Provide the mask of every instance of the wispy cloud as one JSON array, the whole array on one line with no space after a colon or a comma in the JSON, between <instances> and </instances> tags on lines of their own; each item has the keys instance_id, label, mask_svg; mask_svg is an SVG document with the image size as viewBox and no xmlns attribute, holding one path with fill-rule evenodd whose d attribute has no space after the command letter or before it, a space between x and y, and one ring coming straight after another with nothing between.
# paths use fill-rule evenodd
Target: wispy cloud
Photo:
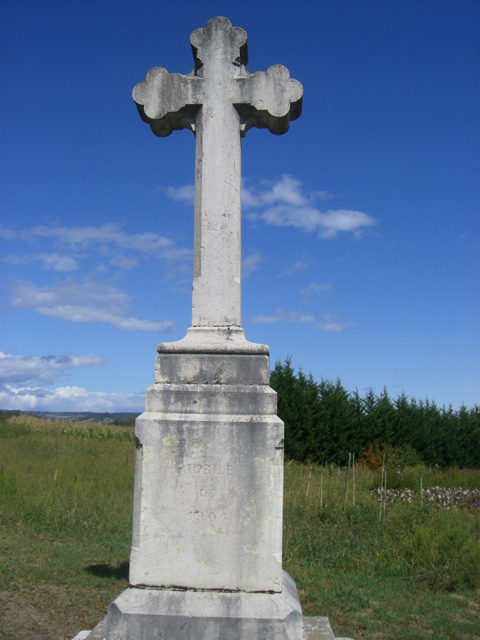
<instances>
[{"instance_id":1,"label":"wispy cloud","mask_svg":"<svg viewBox=\"0 0 480 640\"><path fill-rule=\"evenodd\" d=\"M280 322L299 323L308 323L313 324L316 328L329 333L340 333L355 323L342 321L341 317L329 313L313 314L309 313L288 311L283 308L278 308L273 315L259 316L251 316L244 319L245 324L250 323L264 325Z\"/></svg>"},{"instance_id":2,"label":"wispy cloud","mask_svg":"<svg viewBox=\"0 0 480 640\"><path fill-rule=\"evenodd\" d=\"M47 253L45 252L37 255L18 255L20 254L7 255L2 258L4 262L10 264L23 265L27 265L33 262L42 262L45 268L59 272L68 272L77 270L79 267L78 262L74 257L63 255L56 253Z\"/></svg>"},{"instance_id":3,"label":"wispy cloud","mask_svg":"<svg viewBox=\"0 0 480 640\"><path fill-rule=\"evenodd\" d=\"M307 232L317 232L320 238L329 239L334 237L341 232L353 232L357 237L367 228L376 226L376 221L370 216L363 212L350 210L329 210L325 212L320 211L315 205L315 200L331 198L333 194L323 191L307 193L302 192L302 182L285 174L280 180L274 183L262 183L256 190L244 188L242 194L244 208L257 209L257 212L249 215L250 219L260 219L269 224L276 226L293 227L301 229Z\"/></svg>"},{"instance_id":4,"label":"wispy cloud","mask_svg":"<svg viewBox=\"0 0 480 640\"><path fill-rule=\"evenodd\" d=\"M119 394L100 392L90 392L79 386L64 386L50 389L45 386L33 386L32 382L48 385L58 382L60 378L72 370L78 368L104 365L104 360L96 355L85 355L77 356L70 354L52 355L39 357L33 356L10 355L0 352L0 405L1 409L23 410L112 412L121 411L142 411L144 406L144 393Z\"/></svg>"},{"instance_id":5,"label":"wispy cloud","mask_svg":"<svg viewBox=\"0 0 480 640\"><path fill-rule=\"evenodd\" d=\"M298 261L289 267L278 274L278 277L289 277L299 270L303 270L307 268L308 267L310 263L302 261Z\"/></svg>"},{"instance_id":6,"label":"wispy cloud","mask_svg":"<svg viewBox=\"0 0 480 640\"><path fill-rule=\"evenodd\" d=\"M328 313L322 313L318 314L319 322L315 326L319 329L326 332L331 333L339 333L343 331L349 327L354 326L354 322L346 322L342 321L340 317L336 315Z\"/></svg>"},{"instance_id":7,"label":"wispy cloud","mask_svg":"<svg viewBox=\"0 0 480 640\"><path fill-rule=\"evenodd\" d=\"M288 175L284 175L280 180L274 183L268 182L262 182L260 187L254 190L248 189L244 186L242 190L242 197L247 194L247 201L244 206L250 208L280 203L297 207L302 207L307 206L310 199L300 192L302 182Z\"/></svg>"},{"instance_id":8,"label":"wispy cloud","mask_svg":"<svg viewBox=\"0 0 480 640\"><path fill-rule=\"evenodd\" d=\"M340 232L353 232L357 237L363 233L365 228L376 226L375 220L363 212L344 210L321 212L310 206L296 207L280 204L261 213L259 217L269 224L281 227L294 227L309 232L318 231L318 237L325 239L330 239L334 237Z\"/></svg>"},{"instance_id":9,"label":"wispy cloud","mask_svg":"<svg viewBox=\"0 0 480 640\"><path fill-rule=\"evenodd\" d=\"M165 268L165 275L163 279L166 281L176 279L178 284L179 283L191 282L191 266L184 263L180 263L174 264L169 263Z\"/></svg>"},{"instance_id":10,"label":"wispy cloud","mask_svg":"<svg viewBox=\"0 0 480 640\"><path fill-rule=\"evenodd\" d=\"M177 188L173 187L167 187L165 190L167 194L171 199L184 202L186 204L190 205L194 203L194 184L189 184Z\"/></svg>"},{"instance_id":11,"label":"wispy cloud","mask_svg":"<svg viewBox=\"0 0 480 640\"><path fill-rule=\"evenodd\" d=\"M61 246L66 246L74 250L111 247L126 250L132 250L141 254L152 255L164 259L183 259L191 256L191 250L177 247L173 239L151 232L146 232L130 234L122 230L120 224L107 224L96 227L92 226L74 227L40 225L26 229L13 229L0 226L0 237L8 241L17 240L34 243L42 239L49 239Z\"/></svg>"},{"instance_id":12,"label":"wispy cloud","mask_svg":"<svg viewBox=\"0 0 480 640\"><path fill-rule=\"evenodd\" d=\"M119 412L127 411L132 412L142 412L144 408L145 393L134 393L128 394L118 393L90 392L79 386L68 386L51 389L40 387L23 387L15 388L10 385L1 385L0 390L0 405L3 409L22 410L66 411Z\"/></svg>"},{"instance_id":13,"label":"wispy cloud","mask_svg":"<svg viewBox=\"0 0 480 640\"><path fill-rule=\"evenodd\" d=\"M324 200L333 198L334 196L333 194L327 191L314 191L316 192L312 192L311 197L314 198Z\"/></svg>"},{"instance_id":14,"label":"wispy cloud","mask_svg":"<svg viewBox=\"0 0 480 640\"><path fill-rule=\"evenodd\" d=\"M305 297L310 297L314 294L320 294L324 292L333 290L333 285L330 283L323 283L317 284L318 283L313 283L299 292Z\"/></svg>"},{"instance_id":15,"label":"wispy cloud","mask_svg":"<svg viewBox=\"0 0 480 640\"><path fill-rule=\"evenodd\" d=\"M301 312L290 312L282 308L278 308L274 314L265 316L251 316L245 319L245 321L253 324L271 324L277 322L283 322L306 323L315 321L315 315Z\"/></svg>"},{"instance_id":16,"label":"wispy cloud","mask_svg":"<svg viewBox=\"0 0 480 640\"><path fill-rule=\"evenodd\" d=\"M111 259L109 265L117 266L123 269L131 269L138 265L138 261L136 258L124 256L119 254Z\"/></svg>"},{"instance_id":17,"label":"wispy cloud","mask_svg":"<svg viewBox=\"0 0 480 640\"><path fill-rule=\"evenodd\" d=\"M31 356L11 355L0 352L0 385L5 384L21 384L25 385L34 381L50 384L59 380L59 375L68 370L84 367L98 366L104 364L105 360L95 355L90 355L76 356L69 354L41 356L42 357Z\"/></svg>"},{"instance_id":18,"label":"wispy cloud","mask_svg":"<svg viewBox=\"0 0 480 640\"><path fill-rule=\"evenodd\" d=\"M42 261L46 269L51 269L58 272L68 272L76 270L79 268L78 262L70 256L61 255L57 253L45 253L45 252L38 255L37 258Z\"/></svg>"},{"instance_id":19,"label":"wispy cloud","mask_svg":"<svg viewBox=\"0 0 480 640\"><path fill-rule=\"evenodd\" d=\"M142 320L126 315L132 307L132 299L126 292L102 282L94 281L79 283L70 278L65 281L49 287L39 287L29 282L14 282L11 288L13 294L9 304L14 308L30 308L42 315L90 324L104 322L124 330L158 331L169 333L177 329L171 320L158 321L154 320Z\"/></svg>"},{"instance_id":20,"label":"wispy cloud","mask_svg":"<svg viewBox=\"0 0 480 640\"><path fill-rule=\"evenodd\" d=\"M251 274L253 271L257 269L259 264L262 259L262 254L259 252L252 255L242 259L241 272L242 278L244 278Z\"/></svg>"}]
</instances>

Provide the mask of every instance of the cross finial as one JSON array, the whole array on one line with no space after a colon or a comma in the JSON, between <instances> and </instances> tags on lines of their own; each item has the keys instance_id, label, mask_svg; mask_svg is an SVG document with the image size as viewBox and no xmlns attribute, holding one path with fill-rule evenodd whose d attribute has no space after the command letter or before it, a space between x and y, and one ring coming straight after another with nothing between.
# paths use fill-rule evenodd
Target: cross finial
<instances>
[{"instance_id":1,"label":"cross finial","mask_svg":"<svg viewBox=\"0 0 480 640\"><path fill-rule=\"evenodd\" d=\"M221 54L225 61L240 65L246 66L248 62L247 33L239 27L233 27L228 19L223 17L215 17L208 22L205 28L199 28L192 32L190 39L194 60L197 67L208 61L211 57L216 55L215 47L214 43L218 43L218 32L222 33L221 40L224 48Z\"/></svg>"},{"instance_id":2,"label":"cross finial","mask_svg":"<svg viewBox=\"0 0 480 640\"><path fill-rule=\"evenodd\" d=\"M251 127L266 128L278 135L287 132L291 121L301 116L303 89L299 82L291 78L287 69L281 65L274 65L266 71L250 74L245 67L248 61L247 36L243 29L233 27L227 18L217 17L210 20L205 27L195 30L190 37L195 66L190 74L169 73L161 67L150 69L145 80L134 87L133 96L141 117L158 137L168 136L172 131L187 128L193 131L196 137L194 272L192 303L192 327L241 327L240 290L241 247L240 234L241 204L241 138Z\"/></svg>"}]
</instances>

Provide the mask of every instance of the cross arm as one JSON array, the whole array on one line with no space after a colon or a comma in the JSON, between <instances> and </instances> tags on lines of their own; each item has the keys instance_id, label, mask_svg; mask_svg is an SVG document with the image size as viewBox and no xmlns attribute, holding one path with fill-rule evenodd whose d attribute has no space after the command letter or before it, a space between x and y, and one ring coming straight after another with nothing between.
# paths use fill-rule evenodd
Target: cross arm
<instances>
[{"instance_id":1,"label":"cross arm","mask_svg":"<svg viewBox=\"0 0 480 640\"><path fill-rule=\"evenodd\" d=\"M251 74L244 70L244 74L236 79L237 89L234 105L240 116L242 137L251 127L268 128L270 132L280 136L288 130L290 121L297 119L302 113L303 88L300 82L291 78L288 69L282 65L273 65L269 69Z\"/></svg>"},{"instance_id":2,"label":"cross arm","mask_svg":"<svg viewBox=\"0 0 480 640\"><path fill-rule=\"evenodd\" d=\"M169 136L172 131L187 128L195 132L195 120L203 100L202 79L192 74L186 76L176 73L170 73L162 67L154 67L146 74L146 80L136 85L133 91L133 97L142 120L149 124L154 134L161 137Z\"/></svg>"}]
</instances>

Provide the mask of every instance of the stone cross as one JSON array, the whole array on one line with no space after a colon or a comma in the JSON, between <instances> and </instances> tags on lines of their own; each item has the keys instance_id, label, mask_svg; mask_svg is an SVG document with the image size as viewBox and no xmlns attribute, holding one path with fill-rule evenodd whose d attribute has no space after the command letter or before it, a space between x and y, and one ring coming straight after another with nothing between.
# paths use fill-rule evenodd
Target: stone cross
<instances>
[{"instance_id":1,"label":"stone cross","mask_svg":"<svg viewBox=\"0 0 480 640\"><path fill-rule=\"evenodd\" d=\"M246 72L247 54L246 33L219 16L190 36L196 67L187 77L154 67L133 91L140 114L156 135L167 136L175 129L191 128L196 137L195 224L194 273L192 325L182 341L158 344L154 384L146 390L144 413L135 420L136 450L134 501L129 586L108 608L106 640L157 640L161 638L208 640L302 640L302 614L295 583L282 569L282 522L284 425L276 414L276 394L269 386L269 346L247 342L241 325L240 302L241 137L254 125L280 135L288 129L290 120L300 116L303 89L281 65L253 74Z\"/></svg>"},{"instance_id":2,"label":"stone cross","mask_svg":"<svg viewBox=\"0 0 480 640\"><path fill-rule=\"evenodd\" d=\"M162 137L170 135L173 130L190 129L196 136L194 262L192 305L192 327L241 327L241 139L251 127L264 128L279 136L288 130L290 121L301 115L303 88L299 82L290 78L288 70L283 65L274 65L264 72L249 73L245 67L248 61L246 31L233 26L227 18L215 17L203 28L195 30L190 37L195 66L191 74L168 73L164 68L156 67L149 71L145 80L134 87L133 97L142 119L149 124L155 135Z\"/></svg>"}]
</instances>

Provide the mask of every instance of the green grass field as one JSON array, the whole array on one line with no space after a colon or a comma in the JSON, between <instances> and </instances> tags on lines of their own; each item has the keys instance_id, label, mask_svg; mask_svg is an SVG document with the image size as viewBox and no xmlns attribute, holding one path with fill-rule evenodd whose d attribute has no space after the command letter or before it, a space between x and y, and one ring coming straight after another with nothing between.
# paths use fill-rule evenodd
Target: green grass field
<instances>
[{"instance_id":1,"label":"green grass field","mask_svg":"<svg viewBox=\"0 0 480 640\"><path fill-rule=\"evenodd\" d=\"M401 639L471 640L480 638L480 513L475 490L480 488L479 470L436 470L420 467L398 473L396 469L387 467L388 504L378 500L381 474L357 464L354 506L352 477L349 483L346 505L343 509L346 469L312 467L289 462L285 467L284 538L284 568L296 579L305 615L328 615L336 635L362 639ZM105 615L108 604L127 586L133 487L134 438L132 428L58 424L22 416L0 422L0 637L4 640L64 640L73 638L79 630L91 628ZM442 508L446 493L436 489L438 499L430 500L427 488L463 489L459 507ZM398 490L397 500L403 491L408 500L394 505L391 490Z\"/></svg>"}]
</instances>

